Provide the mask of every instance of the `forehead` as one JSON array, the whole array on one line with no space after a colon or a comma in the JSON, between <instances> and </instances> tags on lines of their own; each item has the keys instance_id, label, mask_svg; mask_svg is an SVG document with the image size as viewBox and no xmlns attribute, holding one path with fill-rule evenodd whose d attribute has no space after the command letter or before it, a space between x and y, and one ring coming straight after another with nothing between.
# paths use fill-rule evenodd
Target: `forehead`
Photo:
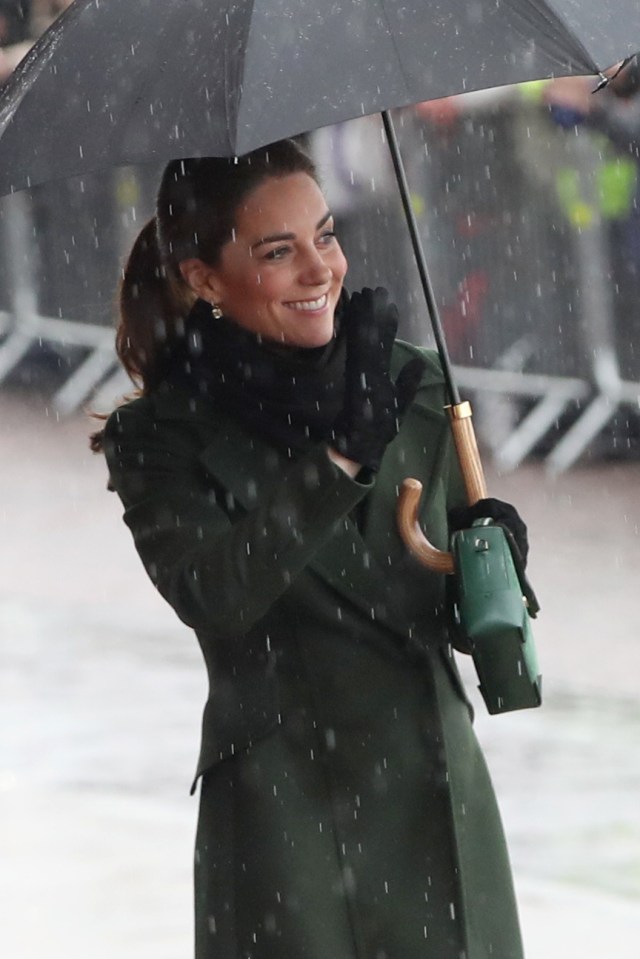
<instances>
[{"instance_id":1,"label":"forehead","mask_svg":"<svg viewBox=\"0 0 640 959\"><path fill-rule=\"evenodd\" d=\"M318 222L327 212L326 200L318 184L307 173L296 173L283 176L271 177L261 183L250 192L241 203L236 213L236 227L239 232L248 233L257 232L261 234L284 230L291 232L309 227L314 228Z\"/></svg>"}]
</instances>

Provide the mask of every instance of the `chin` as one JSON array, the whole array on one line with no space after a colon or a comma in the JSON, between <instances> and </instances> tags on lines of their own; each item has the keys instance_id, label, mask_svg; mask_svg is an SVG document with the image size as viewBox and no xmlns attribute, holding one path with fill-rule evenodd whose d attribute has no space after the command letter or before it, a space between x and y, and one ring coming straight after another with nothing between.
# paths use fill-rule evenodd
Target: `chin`
<instances>
[{"instance_id":1,"label":"chin","mask_svg":"<svg viewBox=\"0 0 640 959\"><path fill-rule=\"evenodd\" d=\"M290 324L288 329L282 329L280 337L280 343L296 348L318 348L326 345L334 338L334 322L332 317L331 320L325 319L321 322L308 320L302 323Z\"/></svg>"},{"instance_id":2,"label":"chin","mask_svg":"<svg viewBox=\"0 0 640 959\"><path fill-rule=\"evenodd\" d=\"M334 333L333 323L330 328L326 328L313 333L312 335L301 337L298 344L300 347L313 348L318 348L326 345L333 339Z\"/></svg>"}]
</instances>

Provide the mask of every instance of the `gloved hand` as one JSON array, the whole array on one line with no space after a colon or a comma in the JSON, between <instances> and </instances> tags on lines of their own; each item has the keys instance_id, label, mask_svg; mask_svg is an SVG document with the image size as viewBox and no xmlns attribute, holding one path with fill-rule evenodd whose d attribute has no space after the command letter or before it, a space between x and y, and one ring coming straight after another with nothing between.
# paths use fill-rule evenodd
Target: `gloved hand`
<instances>
[{"instance_id":1,"label":"gloved hand","mask_svg":"<svg viewBox=\"0 0 640 959\"><path fill-rule=\"evenodd\" d=\"M485 518L490 518L510 532L522 559L523 567L526 565L529 547L526 525L515 508L510 504L494 498L488 498L480 500L471 506L453 507L448 513L449 527L452 532L458 530L470 528L476 519Z\"/></svg>"},{"instance_id":2,"label":"gloved hand","mask_svg":"<svg viewBox=\"0 0 640 959\"><path fill-rule=\"evenodd\" d=\"M333 427L333 442L339 453L351 460L375 472L379 467L387 446L398 432L401 419L413 400L425 367L424 361L418 357L411 360L402 368L394 384L390 375L391 354L398 324L398 311L394 304L389 302L388 292L379 286L375 291L368 288L353 294L345 307L342 320L346 325L346 342L347 346L344 406Z\"/></svg>"}]
</instances>

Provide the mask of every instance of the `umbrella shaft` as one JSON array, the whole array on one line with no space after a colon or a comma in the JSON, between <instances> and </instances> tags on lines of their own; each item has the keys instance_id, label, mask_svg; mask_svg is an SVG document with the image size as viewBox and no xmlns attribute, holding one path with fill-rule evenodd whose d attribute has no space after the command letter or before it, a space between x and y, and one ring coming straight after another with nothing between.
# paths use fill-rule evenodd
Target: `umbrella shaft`
<instances>
[{"instance_id":1,"label":"umbrella shaft","mask_svg":"<svg viewBox=\"0 0 640 959\"><path fill-rule=\"evenodd\" d=\"M382 111L382 118L389 148L409 230L417 266L430 320L433 330L437 348L441 361L450 403L454 406L460 404L460 395L453 378L452 367L429 273L420 237L411 199L405 171L392 118L388 111Z\"/></svg>"}]
</instances>

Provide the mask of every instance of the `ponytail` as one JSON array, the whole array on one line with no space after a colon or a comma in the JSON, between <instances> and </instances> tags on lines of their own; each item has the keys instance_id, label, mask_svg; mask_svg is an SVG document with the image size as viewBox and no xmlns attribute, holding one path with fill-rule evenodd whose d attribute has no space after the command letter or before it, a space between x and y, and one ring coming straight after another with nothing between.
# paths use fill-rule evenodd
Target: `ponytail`
<instances>
[{"instance_id":1,"label":"ponytail","mask_svg":"<svg viewBox=\"0 0 640 959\"><path fill-rule=\"evenodd\" d=\"M173 341L184 331L184 321L195 299L179 274L172 275L170 266L163 265L158 242L156 217L152 217L143 228L134 243L125 265L119 291L119 320L116 332L116 354L137 389L135 395L145 395L162 379ZM104 429L90 434L90 447L93 452L103 451ZM91 417L104 421L108 416L93 412Z\"/></svg>"},{"instance_id":2,"label":"ponytail","mask_svg":"<svg viewBox=\"0 0 640 959\"><path fill-rule=\"evenodd\" d=\"M173 340L184 330L184 321L195 298L177 272L174 276L170 265L163 264L158 242L156 217L145 225L134 244L124 268L119 297L120 319L116 334L116 352L123 366L136 386L144 393L149 392L160 380L164 371L167 353Z\"/></svg>"}]
</instances>

